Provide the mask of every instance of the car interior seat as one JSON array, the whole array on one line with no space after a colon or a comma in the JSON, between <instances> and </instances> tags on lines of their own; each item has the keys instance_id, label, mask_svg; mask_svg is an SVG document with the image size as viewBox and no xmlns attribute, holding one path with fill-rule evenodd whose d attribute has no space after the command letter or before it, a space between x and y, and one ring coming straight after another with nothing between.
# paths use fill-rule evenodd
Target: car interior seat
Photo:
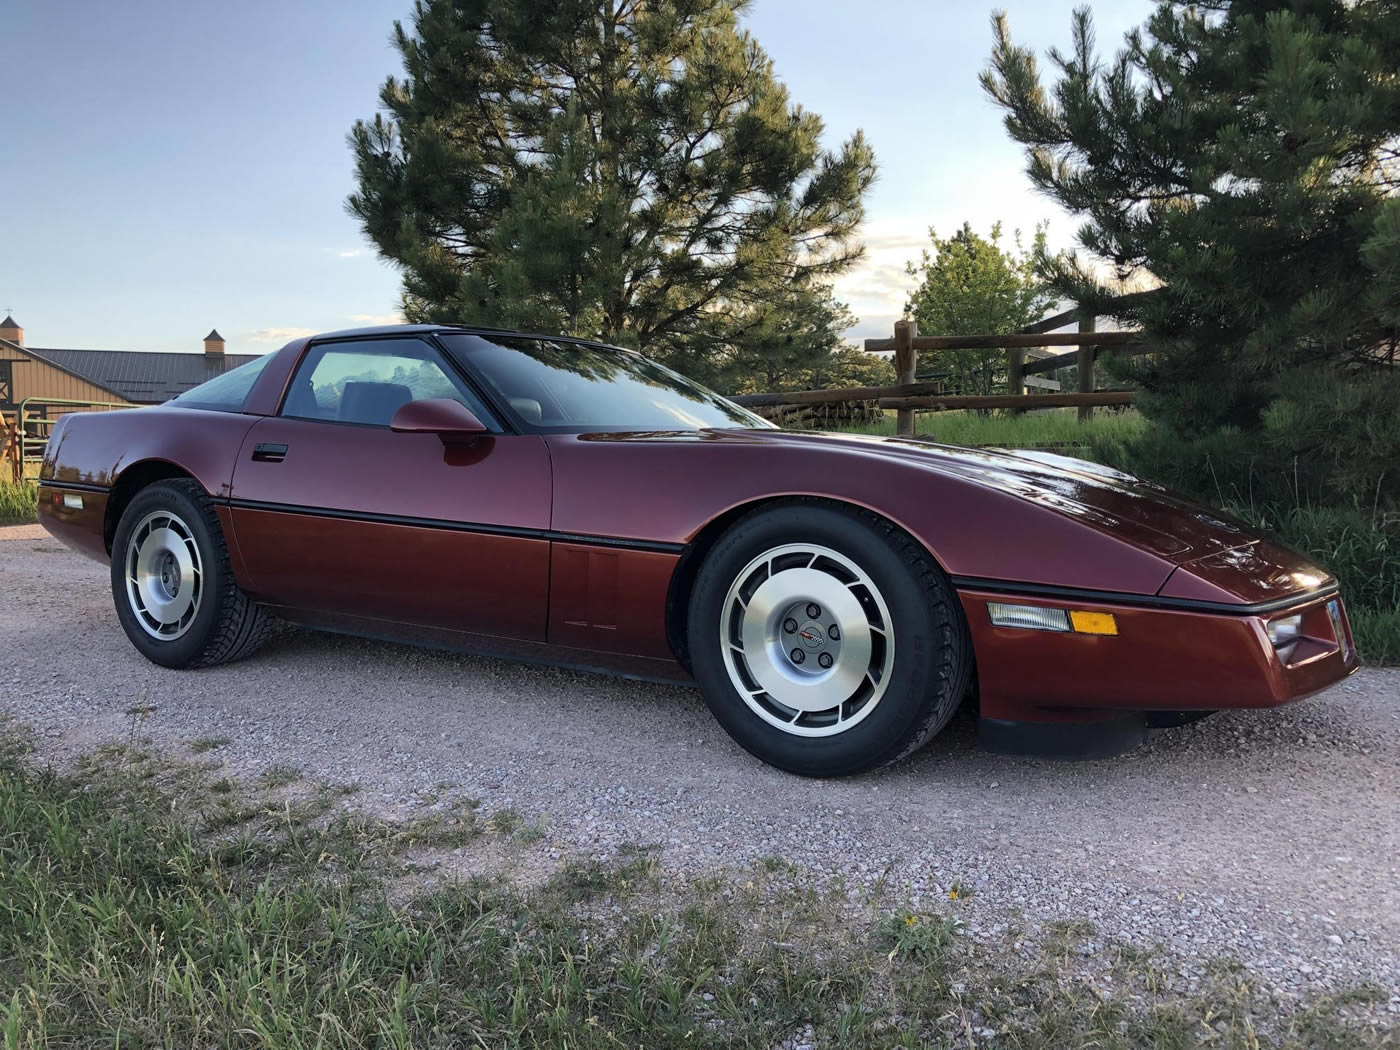
<instances>
[{"instance_id":1,"label":"car interior seat","mask_svg":"<svg viewBox=\"0 0 1400 1050\"><path fill-rule=\"evenodd\" d=\"M283 414L287 416L314 419L336 418L334 411L320 402L308 375L300 375L289 390L283 408Z\"/></svg>"},{"instance_id":2,"label":"car interior seat","mask_svg":"<svg viewBox=\"0 0 1400 1050\"><path fill-rule=\"evenodd\" d=\"M411 389L405 384L381 382L349 381L342 390L339 416L342 421L388 425L398 409L414 399Z\"/></svg>"}]
</instances>

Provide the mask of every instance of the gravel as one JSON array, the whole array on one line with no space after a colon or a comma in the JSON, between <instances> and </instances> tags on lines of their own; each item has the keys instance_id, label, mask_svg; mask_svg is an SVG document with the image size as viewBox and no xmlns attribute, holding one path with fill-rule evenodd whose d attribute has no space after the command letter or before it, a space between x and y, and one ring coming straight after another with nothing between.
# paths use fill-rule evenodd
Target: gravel
<instances>
[{"instance_id":1,"label":"gravel","mask_svg":"<svg viewBox=\"0 0 1400 1050\"><path fill-rule=\"evenodd\" d=\"M409 816L439 801L441 784L482 802L484 813L511 806L528 820L547 817L549 835L534 851L546 866L568 856L610 857L622 847L653 846L664 870L682 877L775 857L795 864L797 880L844 879L854 899L875 890L914 909L946 909L954 881L975 893L955 906L969 936L1026 953L1055 923L1091 922L1077 948L1087 972L1114 942L1164 949L1184 987L1191 987L1215 957L1235 958L1274 989L1293 995L1371 982L1389 991L1392 1014L1400 1008L1400 671L1366 669L1323 696L1276 711L1228 713L1160 734L1132 755L1089 764L1002 759L977 749L975 720L964 714L918 755L888 770L838 782L807 781L761 765L727 739L695 691L306 632L293 632L242 663L205 671L175 673L149 664L126 642L111 607L106 567L66 550L35 525L1 529L0 710L38 731L40 756L59 762L103 742L144 736L182 756L195 738L231 738L213 753L234 773L252 777L273 766L294 766L310 778L361 785L354 802Z\"/></svg>"}]
</instances>

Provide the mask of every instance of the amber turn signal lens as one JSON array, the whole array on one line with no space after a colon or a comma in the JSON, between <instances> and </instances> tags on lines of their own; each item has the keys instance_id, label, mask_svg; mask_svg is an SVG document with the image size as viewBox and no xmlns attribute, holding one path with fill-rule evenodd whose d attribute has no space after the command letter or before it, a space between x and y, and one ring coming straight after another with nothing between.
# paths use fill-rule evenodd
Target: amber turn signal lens
<instances>
[{"instance_id":1,"label":"amber turn signal lens","mask_svg":"<svg viewBox=\"0 0 1400 1050\"><path fill-rule=\"evenodd\" d=\"M1069 614L1073 631L1079 633L1116 636L1118 632L1115 618L1112 614L1108 613L1073 610Z\"/></svg>"}]
</instances>

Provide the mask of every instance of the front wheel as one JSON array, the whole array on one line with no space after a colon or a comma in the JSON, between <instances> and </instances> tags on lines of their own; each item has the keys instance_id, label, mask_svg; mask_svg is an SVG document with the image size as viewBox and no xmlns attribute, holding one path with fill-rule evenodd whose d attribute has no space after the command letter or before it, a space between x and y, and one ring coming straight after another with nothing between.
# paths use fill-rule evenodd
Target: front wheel
<instances>
[{"instance_id":1,"label":"front wheel","mask_svg":"<svg viewBox=\"0 0 1400 1050\"><path fill-rule=\"evenodd\" d=\"M687 639L695 675L710 708L725 729L746 749L769 764L807 776L843 776L875 768L914 752L946 724L966 692L972 664L971 647L961 609L945 575L916 540L875 514L813 501L792 501L755 512L729 529L703 562L691 602Z\"/></svg>"},{"instance_id":2,"label":"front wheel","mask_svg":"<svg viewBox=\"0 0 1400 1050\"><path fill-rule=\"evenodd\" d=\"M275 621L240 590L233 578L227 548L214 507L201 486L193 480L177 479L156 483L140 491L125 508L114 536L111 565L111 586L119 621L132 644L152 662L172 668L217 664L237 659L252 652L272 630Z\"/></svg>"}]
</instances>

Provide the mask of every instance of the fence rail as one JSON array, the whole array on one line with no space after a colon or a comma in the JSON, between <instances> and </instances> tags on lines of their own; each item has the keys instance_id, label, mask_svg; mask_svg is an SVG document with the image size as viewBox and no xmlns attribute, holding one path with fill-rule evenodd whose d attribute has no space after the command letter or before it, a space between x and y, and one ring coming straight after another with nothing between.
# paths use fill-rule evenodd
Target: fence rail
<instances>
[{"instance_id":1,"label":"fence rail","mask_svg":"<svg viewBox=\"0 0 1400 1050\"><path fill-rule=\"evenodd\" d=\"M744 407L767 410L872 401L880 408L897 410L897 433L913 435L915 411L959 409L1006 409L1018 411L1064 407L1078 407L1080 420L1090 417L1093 408L1131 405L1134 392L1126 390L1097 390L1094 364L1100 352L1134 355L1150 352L1139 331L1097 331L1097 318L1073 310L1038 321L1020 332L989 335L919 336L916 321L897 320L892 338L865 339L866 352L893 352L898 383L894 386L758 393L730 398ZM973 349L1003 350L1008 354L1006 394L988 395L947 395L938 382L916 382L919 351ZM1072 366L1078 368L1078 391L1026 394L1026 378ZM1054 346L1077 348L1077 352L1026 362L1026 349ZM1080 330L1069 332L1050 331L1078 320Z\"/></svg>"},{"instance_id":2,"label":"fence rail","mask_svg":"<svg viewBox=\"0 0 1400 1050\"><path fill-rule=\"evenodd\" d=\"M1034 400L1034 408L1078 407L1082 408L1124 406L1132 404L1133 390L1106 390L1088 393L1049 393L1041 395L991 395L905 396L878 399L878 407L905 410L1000 409L1025 409L1028 399Z\"/></svg>"},{"instance_id":3,"label":"fence rail","mask_svg":"<svg viewBox=\"0 0 1400 1050\"><path fill-rule=\"evenodd\" d=\"M1048 346L1125 346L1141 340L1140 333L1127 331L1099 331L1036 334L1032 333L1010 333L998 335L934 336L911 336L912 348L916 351L984 349L1038 348ZM866 339L865 350L871 352L884 352L898 349L897 337L892 339Z\"/></svg>"},{"instance_id":4,"label":"fence rail","mask_svg":"<svg viewBox=\"0 0 1400 1050\"><path fill-rule=\"evenodd\" d=\"M909 395L932 395L941 393L941 382L917 382L905 385L874 387L865 387L767 393L734 396L728 399L742 406L751 408L796 405L829 404L856 401L867 401Z\"/></svg>"}]
</instances>

